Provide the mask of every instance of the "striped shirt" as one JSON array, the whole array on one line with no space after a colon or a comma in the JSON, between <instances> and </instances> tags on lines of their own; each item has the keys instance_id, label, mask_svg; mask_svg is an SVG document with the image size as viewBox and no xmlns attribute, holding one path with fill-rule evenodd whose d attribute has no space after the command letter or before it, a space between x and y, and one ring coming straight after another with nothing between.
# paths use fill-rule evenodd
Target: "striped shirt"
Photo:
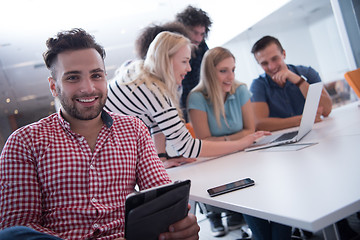
<instances>
[{"instance_id":1,"label":"striped shirt","mask_svg":"<svg viewBox=\"0 0 360 240\"><path fill-rule=\"evenodd\" d=\"M70 124L62 118L60 114L54 114L37 122L19 129L10 136L0 156L0 229L16 225L21 225L65 239L114 239L124 236L124 229L125 199L128 194L134 192L134 188L137 183L140 190L165 184L171 182L161 162L157 156L155 148L146 126L138 118L103 112L102 117L104 124L98 136L94 152L91 149L84 137L73 132L70 128Z\"/></svg>"},{"instance_id":2,"label":"striped shirt","mask_svg":"<svg viewBox=\"0 0 360 240\"><path fill-rule=\"evenodd\" d=\"M150 89L144 83L138 86L134 83L122 84L115 80L109 84L108 97L105 107L107 110L127 115L132 115L141 119L149 128L152 134L155 134L161 132L165 135L167 144L171 146L181 156L195 158L199 155L201 148L201 140L193 138L185 126L185 125L179 116L176 108L170 98L164 95L154 82L154 88Z\"/></svg>"}]
</instances>

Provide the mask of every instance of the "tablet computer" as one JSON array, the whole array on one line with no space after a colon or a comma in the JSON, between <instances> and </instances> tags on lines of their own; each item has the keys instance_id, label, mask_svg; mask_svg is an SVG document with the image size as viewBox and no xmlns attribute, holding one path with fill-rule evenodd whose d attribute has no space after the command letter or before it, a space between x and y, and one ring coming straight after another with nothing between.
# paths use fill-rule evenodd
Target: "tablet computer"
<instances>
[{"instance_id":1,"label":"tablet computer","mask_svg":"<svg viewBox=\"0 0 360 240\"><path fill-rule=\"evenodd\" d=\"M188 213L188 206L190 186L190 180L186 180L184 181L179 181L153 188L148 189L130 194L126 197L125 208L125 236L126 240L150 239L158 239L159 233L168 232L168 226L186 217Z\"/></svg>"}]
</instances>

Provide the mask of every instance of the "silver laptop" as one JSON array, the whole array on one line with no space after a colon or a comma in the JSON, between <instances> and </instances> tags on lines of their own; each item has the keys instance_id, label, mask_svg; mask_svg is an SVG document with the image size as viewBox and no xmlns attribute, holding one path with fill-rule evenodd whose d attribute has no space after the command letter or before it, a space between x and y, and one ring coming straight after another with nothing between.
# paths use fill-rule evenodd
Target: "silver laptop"
<instances>
[{"instance_id":1,"label":"silver laptop","mask_svg":"<svg viewBox=\"0 0 360 240\"><path fill-rule=\"evenodd\" d=\"M314 83L309 85L309 87L304 107L301 122L298 131L292 131L279 134L273 134L269 136L264 137L247 148L246 147L245 151L250 151L272 147L287 144L294 143L300 141L305 135L311 131L314 124L315 119L320 98L323 86L323 82Z\"/></svg>"}]
</instances>

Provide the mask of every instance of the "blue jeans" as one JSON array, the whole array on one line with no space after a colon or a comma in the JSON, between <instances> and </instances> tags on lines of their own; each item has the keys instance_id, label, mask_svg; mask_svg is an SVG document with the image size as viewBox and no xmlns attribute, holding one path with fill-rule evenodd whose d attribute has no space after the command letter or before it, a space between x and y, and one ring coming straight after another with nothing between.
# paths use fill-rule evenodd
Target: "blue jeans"
<instances>
[{"instance_id":1,"label":"blue jeans","mask_svg":"<svg viewBox=\"0 0 360 240\"><path fill-rule=\"evenodd\" d=\"M36 231L34 229L23 226L13 226L15 227L11 227L1 230L0 233L0 239L3 240L15 240L19 239L24 240L61 240L60 238L50 235Z\"/></svg>"},{"instance_id":2,"label":"blue jeans","mask_svg":"<svg viewBox=\"0 0 360 240\"><path fill-rule=\"evenodd\" d=\"M291 231L293 229L289 226L284 225L255 217L243 214L243 216L245 220L252 232L252 238L255 240L290 240L291 238Z\"/></svg>"}]
</instances>

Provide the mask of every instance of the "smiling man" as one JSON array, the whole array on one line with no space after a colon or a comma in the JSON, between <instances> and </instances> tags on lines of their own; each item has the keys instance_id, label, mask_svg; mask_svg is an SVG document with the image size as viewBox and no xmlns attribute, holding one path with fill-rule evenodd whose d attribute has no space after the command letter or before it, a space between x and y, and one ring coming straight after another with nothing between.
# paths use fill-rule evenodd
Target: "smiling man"
<instances>
[{"instance_id":1,"label":"smiling man","mask_svg":"<svg viewBox=\"0 0 360 240\"><path fill-rule=\"evenodd\" d=\"M71 129L85 137L92 151L95 151L95 145L98 133L102 126L101 112L106 101L107 93L107 85L105 69L102 56L93 48L74 51L65 51L58 54L57 59L53 61L56 66L56 71L52 73L53 76L49 78L50 89L53 96L58 98L62 107L61 114L70 124Z\"/></svg>"},{"instance_id":2,"label":"smiling man","mask_svg":"<svg viewBox=\"0 0 360 240\"><path fill-rule=\"evenodd\" d=\"M96 118L101 112L106 100L107 90L104 86L104 82L106 82L105 73L105 69L102 63L102 59L97 53L95 49L86 49L75 52L66 52L59 54L57 64L57 72L55 78L51 77L49 78L50 88L54 97L58 97L64 110L64 114L81 120L90 120ZM90 67L89 72L83 72L79 70L71 70L74 69L84 69L84 65ZM90 81L83 81L83 78L86 78ZM57 83L56 79L60 79ZM100 64L101 67L97 68Z\"/></svg>"},{"instance_id":3,"label":"smiling man","mask_svg":"<svg viewBox=\"0 0 360 240\"><path fill-rule=\"evenodd\" d=\"M319 74L313 68L300 65L296 66L285 63L286 53L278 39L271 36L265 36L256 42L251 51L259 64L265 72L252 82L250 89L253 95L251 99L254 109L256 125L256 130L264 130L273 131L298 126L300 125L301 117L309 85L321 81ZM321 96L316 121L321 121L321 115L325 117L330 114L332 107L332 102L330 97L324 87Z\"/></svg>"},{"instance_id":4,"label":"smiling man","mask_svg":"<svg viewBox=\"0 0 360 240\"><path fill-rule=\"evenodd\" d=\"M107 83L104 63L105 53L104 49L96 43L93 37L81 29L74 29L70 31L61 32L54 38L50 38L47 42L48 49L44 54L45 65L50 69L49 86L54 97L59 99L61 106L59 112L15 131L8 139L0 156L0 229L7 228L0 232L0 239L119 239L124 237L125 200L127 195L135 191L135 184L141 190L166 184L171 182L157 154L147 128L140 119L130 116L123 116L103 110L107 97ZM194 215L190 214L187 217L169 226L169 232L160 234L159 239L198 239L199 228Z\"/></svg>"},{"instance_id":5,"label":"smiling man","mask_svg":"<svg viewBox=\"0 0 360 240\"><path fill-rule=\"evenodd\" d=\"M264 36L253 45L252 52L256 60L265 72L252 82L250 90L253 94L251 99L255 115L256 126L257 130L264 130L273 131L292 127L299 126L309 85L321 81L319 73L311 67L297 65L285 64L286 53L282 46L277 38L270 36ZM265 220L245 215L246 220L253 232L253 237L261 239L269 239L264 237L271 231L279 233L285 231L284 226L275 224ZM332 109L332 102L330 97L325 88L323 88L317 114L315 121L321 121L321 116L327 117L330 113ZM343 236L356 236L357 234L349 225L346 219L341 219L337 224L341 239L351 239Z\"/></svg>"}]
</instances>

